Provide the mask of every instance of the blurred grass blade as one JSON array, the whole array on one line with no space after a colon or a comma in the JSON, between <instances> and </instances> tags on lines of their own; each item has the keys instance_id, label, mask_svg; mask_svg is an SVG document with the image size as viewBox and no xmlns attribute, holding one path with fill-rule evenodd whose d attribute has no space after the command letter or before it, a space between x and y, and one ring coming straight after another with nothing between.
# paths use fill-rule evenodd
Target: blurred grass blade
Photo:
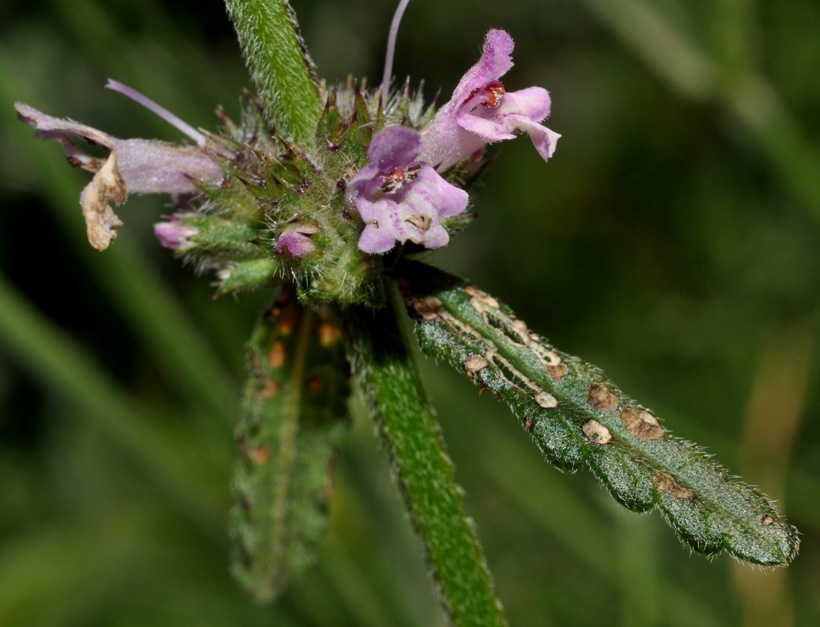
<instances>
[{"instance_id":1,"label":"blurred grass blade","mask_svg":"<svg viewBox=\"0 0 820 627\"><path fill-rule=\"evenodd\" d=\"M288 582L314 561L316 548L326 529L328 507L332 489L332 473L337 450L348 430L347 407L349 384L341 332L335 320L326 312L317 312L301 306L294 292L287 287L273 306L264 315L251 340L249 354L251 372L245 393L242 417L237 430L240 458L235 468L234 491L237 501L231 513L231 533L234 546L234 574L259 601L266 602L275 598Z\"/></svg>"},{"instance_id":2,"label":"blurred grass blade","mask_svg":"<svg viewBox=\"0 0 820 627\"><path fill-rule=\"evenodd\" d=\"M208 465L192 458L189 452L180 450L176 442L171 442L167 435L146 421L140 402L117 384L106 370L92 359L83 348L23 299L0 273L0 345L8 346L19 362L50 386L78 405L89 419L95 421L118 446L136 461L173 503L205 529L213 528L213 523L219 516L210 498L210 486L201 478Z\"/></svg>"},{"instance_id":3,"label":"blurred grass blade","mask_svg":"<svg viewBox=\"0 0 820 627\"><path fill-rule=\"evenodd\" d=\"M474 383L507 403L550 461L560 468L573 470L585 462L618 502L634 511L646 511L658 506L669 523L692 549L709 554L724 550L741 559L764 565L783 565L795 558L799 542L796 529L787 524L764 495L728 473L695 445L670 435L650 412L621 393L597 368L554 349L547 341L530 331L506 306L462 280L423 264L407 263L401 268L402 287L409 312L416 321L415 331L424 352L463 371Z\"/></svg>"},{"instance_id":4,"label":"blurred grass blade","mask_svg":"<svg viewBox=\"0 0 820 627\"><path fill-rule=\"evenodd\" d=\"M351 335L349 353L354 372L388 455L411 521L420 539L443 605L452 623L458 626L477 625L506 625L472 522L465 514L460 489L455 482L453 466L446 452L441 435L398 324L393 306L376 311L359 307L350 308L347 313Z\"/></svg>"},{"instance_id":5,"label":"blurred grass blade","mask_svg":"<svg viewBox=\"0 0 820 627\"><path fill-rule=\"evenodd\" d=\"M315 68L300 33L294 12L287 0L226 0L226 6L236 29L239 40L254 82L265 100L268 114L278 134L297 143L310 141L313 137L322 109L318 93L318 81Z\"/></svg>"}]
</instances>

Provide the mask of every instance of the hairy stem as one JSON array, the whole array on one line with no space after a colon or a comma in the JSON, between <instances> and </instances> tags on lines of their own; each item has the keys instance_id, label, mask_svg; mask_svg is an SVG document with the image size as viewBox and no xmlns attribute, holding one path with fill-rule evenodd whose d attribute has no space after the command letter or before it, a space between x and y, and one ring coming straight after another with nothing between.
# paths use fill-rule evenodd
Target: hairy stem
<instances>
[{"instance_id":1,"label":"hairy stem","mask_svg":"<svg viewBox=\"0 0 820 627\"><path fill-rule=\"evenodd\" d=\"M455 481L452 463L447 455L439 429L422 386L417 370L403 338L393 306L375 311L361 307L351 308L348 313L350 337L349 357L356 377L390 460L412 524L420 540L443 606L453 624L461 626L498 626L506 624L472 523L465 513L460 490Z\"/></svg>"}]
</instances>

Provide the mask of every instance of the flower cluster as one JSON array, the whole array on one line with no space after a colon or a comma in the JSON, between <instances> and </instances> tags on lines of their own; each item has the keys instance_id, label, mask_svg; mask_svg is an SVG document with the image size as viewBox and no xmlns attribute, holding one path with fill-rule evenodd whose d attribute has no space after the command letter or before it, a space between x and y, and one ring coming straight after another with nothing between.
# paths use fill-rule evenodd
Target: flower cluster
<instances>
[{"instance_id":1,"label":"flower cluster","mask_svg":"<svg viewBox=\"0 0 820 627\"><path fill-rule=\"evenodd\" d=\"M537 86L508 94L499 79L512 67L513 40L506 31L492 30L487 35L480 60L462 78L449 101L441 108L432 122L419 133L391 126L375 137L368 153L370 163L354 178L352 200L366 225L358 246L367 253L383 253L392 249L396 243L413 242L432 249L447 245L449 237L441 222L464 211L468 200L466 193L445 181L441 175L453 166L482 152L486 144L515 137L514 132L519 130L528 133L541 157L546 161L554 152L559 135L539 123L549 115L551 102L547 91Z\"/></svg>"},{"instance_id":2,"label":"flower cluster","mask_svg":"<svg viewBox=\"0 0 820 627\"><path fill-rule=\"evenodd\" d=\"M404 92L386 100L381 92L364 93L353 83L325 91L326 111L317 130L318 145L301 148L273 135L259 114L265 105L252 101L259 110L236 125L224 116L225 133L216 135L195 130L137 91L112 80L108 86L154 111L194 140L197 145L179 146L143 139L119 139L73 121L54 118L23 104L17 104L19 118L36 129L38 138L59 140L71 164L95 173L80 199L91 245L102 251L110 245L122 224L109 205L124 203L130 193L165 193L178 198L177 211L155 227L160 243L217 271L221 291L251 287L290 276L304 300L379 303L383 297L380 285L385 265L404 250L440 248L448 243L453 227L466 216L469 196L457 183L463 174L478 162L487 144L515 137L516 132L527 133L544 161L552 155L559 135L540 124L550 113L550 95L538 86L508 93L500 79L512 66L513 39L504 30L489 31L479 61L465 73L449 100L436 114L423 115L420 100ZM80 139L109 149L108 159L95 158L76 145Z\"/></svg>"}]
</instances>

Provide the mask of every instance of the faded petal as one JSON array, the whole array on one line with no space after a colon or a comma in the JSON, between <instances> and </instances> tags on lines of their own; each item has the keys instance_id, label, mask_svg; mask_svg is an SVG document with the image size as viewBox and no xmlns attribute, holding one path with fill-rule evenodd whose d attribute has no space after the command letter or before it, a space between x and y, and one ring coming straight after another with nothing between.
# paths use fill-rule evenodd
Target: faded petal
<instances>
[{"instance_id":1,"label":"faded petal","mask_svg":"<svg viewBox=\"0 0 820 627\"><path fill-rule=\"evenodd\" d=\"M551 102L547 91L537 86L508 93L498 79L512 67L511 55L514 45L512 38L504 31L492 30L487 35L479 62L467 71L454 92L451 100L442 107L429 127L424 131L422 152L419 158L434 164L441 172L482 150L485 144L514 138L516 131L528 132L539 153L545 160L552 156L559 135L539 123L549 115Z\"/></svg>"},{"instance_id":2,"label":"faded petal","mask_svg":"<svg viewBox=\"0 0 820 627\"><path fill-rule=\"evenodd\" d=\"M82 192L80 201L86 221L89 243L98 250L105 250L116 237L116 229L123 225L108 203L122 204L126 201L129 192L181 194L197 192L196 182L211 185L219 184L224 175L218 163L199 147L178 147L164 142L140 139L119 139L93 128L66 119L54 118L24 104L17 104L16 109L21 120L34 128L38 138L56 140L61 144L71 165L93 172L95 176ZM111 150L108 159L101 159L88 154L74 143L78 138Z\"/></svg>"}]
</instances>

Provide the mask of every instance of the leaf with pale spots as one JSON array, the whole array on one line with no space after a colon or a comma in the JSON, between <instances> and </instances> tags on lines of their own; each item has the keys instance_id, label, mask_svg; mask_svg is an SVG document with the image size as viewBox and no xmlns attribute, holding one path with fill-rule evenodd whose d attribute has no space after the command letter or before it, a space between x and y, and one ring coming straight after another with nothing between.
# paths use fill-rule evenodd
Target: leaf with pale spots
<instances>
[{"instance_id":1,"label":"leaf with pale spots","mask_svg":"<svg viewBox=\"0 0 820 627\"><path fill-rule=\"evenodd\" d=\"M651 412L623 394L598 368L556 350L543 338L534 333L503 304L460 279L422 264L407 262L399 268L400 284L422 351L465 372L473 383L507 403L548 459L559 468L573 470L585 463L623 506L638 512L658 508L684 541L696 551L711 554L724 550L741 559L763 565L785 565L795 557L799 543L797 530L789 525L762 493L733 476L696 445L671 435Z\"/></svg>"},{"instance_id":2,"label":"leaf with pale spots","mask_svg":"<svg viewBox=\"0 0 820 627\"><path fill-rule=\"evenodd\" d=\"M231 512L231 536L234 550L233 571L240 581L259 601L266 602L274 599L287 583L315 560L316 547L326 529L334 460L338 449L348 430L346 405L349 385L341 331L332 315L301 306L291 289L285 289L279 299L264 315L253 335L249 348L250 376L246 387L242 415L236 433L240 456L234 471L233 490L236 502Z\"/></svg>"}]
</instances>

